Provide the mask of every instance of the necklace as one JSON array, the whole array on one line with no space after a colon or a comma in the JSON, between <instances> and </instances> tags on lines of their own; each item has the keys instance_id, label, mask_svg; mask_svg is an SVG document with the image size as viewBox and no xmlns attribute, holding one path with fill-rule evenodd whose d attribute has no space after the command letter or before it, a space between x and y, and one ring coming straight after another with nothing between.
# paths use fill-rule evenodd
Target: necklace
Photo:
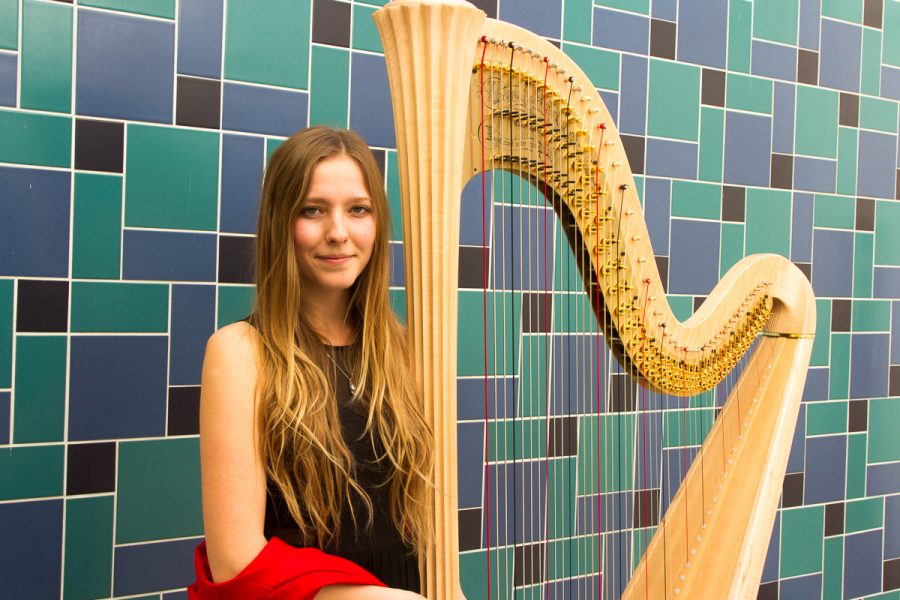
<instances>
[{"instance_id":1,"label":"necklace","mask_svg":"<svg viewBox=\"0 0 900 600\"><path fill-rule=\"evenodd\" d=\"M356 397L356 385L354 384L352 376L345 371L338 363L333 356L334 352L332 348L328 355L330 359L336 368L344 375L348 382L351 393L352 396Z\"/></svg>"}]
</instances>

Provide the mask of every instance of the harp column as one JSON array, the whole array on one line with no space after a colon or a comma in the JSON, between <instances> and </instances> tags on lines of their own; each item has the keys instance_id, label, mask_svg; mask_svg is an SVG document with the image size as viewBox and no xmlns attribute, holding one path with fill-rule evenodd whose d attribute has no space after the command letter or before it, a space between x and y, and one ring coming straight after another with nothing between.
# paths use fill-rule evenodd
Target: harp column
<instances>
[{"instance_id":1,"label":"harp column","mask_svg":"<svg viewBox=\"0 0 900 600\"><path fill-rule=\"evenodd\" d=\"M463 0L394 0L374 14L384 47L395 121L402 208L409 341L413 372L424 401L424 414L434 430L436 452L434 480L435 542L423 558L426 575L424 593L430 598L455 599L459 579L458 558L456 443L457 304L459 220L469 83L479 33L486 14Z\"/></svg>"}]
</instances>

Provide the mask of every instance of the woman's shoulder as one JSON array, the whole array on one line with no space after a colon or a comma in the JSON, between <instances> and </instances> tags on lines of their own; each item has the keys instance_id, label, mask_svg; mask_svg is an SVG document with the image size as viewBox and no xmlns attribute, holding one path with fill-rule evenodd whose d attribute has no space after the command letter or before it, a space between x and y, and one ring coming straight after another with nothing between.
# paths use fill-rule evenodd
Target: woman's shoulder
<instances>
[{"instance_id":1,"label":"woman's shoulder","mask_svg":"<svg viewBox=\"0 0 900 600\"><path fill-rule=\"evenodd\" d=\"M258 334L255 328L245 321L239 321L225 326L219 329L210 336L206 348L206 360L220 366L239 369L241 371L255 371Z\"/></svg>"}]
</instances>

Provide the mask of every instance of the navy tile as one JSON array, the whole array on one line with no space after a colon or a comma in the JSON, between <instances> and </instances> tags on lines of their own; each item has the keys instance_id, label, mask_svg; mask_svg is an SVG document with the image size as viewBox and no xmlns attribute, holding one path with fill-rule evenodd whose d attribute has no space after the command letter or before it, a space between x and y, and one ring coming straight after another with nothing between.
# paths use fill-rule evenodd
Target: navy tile
<instances>
[{"instance_id":1,"label":"navy tile","mask_svg":"<svg viewBox=\"0 0 900 600\"><path fill-rule=\"evenodd\" d=\"M795 473L802 472L805 464L805 436L806 404L801 404L795 427L786 473Z\"/></svg>"},{"instance_id":2,"label":"navy tile","mask_svg":"<svg viewBox=\"0 0 900 600\"><path fill-rule=\"evenodd\" d=\"M589 414L596 411L597 379L593 374L597 371L597 364L609 362L605 345L600 347L604 357L598 360L597 348L598 340L596 336L588 335L555 336L550 344L551 361L550 394L550 407L551 415ZM556 310L564 314L557 315L566 321L576 322L579 317L570 313L564 304Z\"/></svg>"},{"instance_id":3,"label":"navy tile","mask_svg":"<svg viewBox=\"0 0 900 600\"><path fill-rule=\"evenodd\" d=\"M458 420L483 420L485 408L485 378L458 378L457 383L457 406ZM487 383L487 407L489 419L507 416L512 417L515 413L517 393L517 378L503 377L496 378L490 377Z\"/></svg>"},{"instance_id":4,"label":"navy tile","mask_svg":"<svg viewBox=\"0 0 900 600\"><path fill-rule=\"evenodd\" d=\"M696 179L697 175L698 153L698 147L696 143L675 141L658 138L647 138L645 171L647 175L688 179Z\"/></svg>"},{"instance_id":5,"label":"navy tile","mask_svg":"<svg viewBox=\"0 0 900 600\"><path fill-rule=\"evenodd\" d=\"M293 133L306 127L308 114L308 93L251 85L226 82L223 89L222 129L288 137Z\"/></svg>"},{"instance_id":6,"label":"navy tile","mask_svg":"<svg viewBox=\"0 0 900 600\"><path fill-rule=\"evenodd\" d=\"M802 398L803 402L810 401L828 400L828 392L829 370L826 366L822 368L810 368L807 372L806 382Z\"/></svg>"},{"instance_id":7,"label":"navy tile","mask_svg":"<svg viewBox=\"0 0 900 600\"><path fill-rule=\"evenodd\" d=\"M885 497L884 518L884 533L885 537L884 552L884 559L900 558L900 495Z\"/></svg>"},{"instance_id":8,"label":"navy tile","mask_svg":"<svg viewBox=\"0 0 900 600\"><path fill-rule=\"evenodd\" d=\"M667 510L671 500L680 486L686 472L697 453L697 447L685 448L676 448L664 450L662 460L660 465L663 485L662 488L661 505L662 515Z\"/></svg>"},{"instance_id":9,"label":"navy tile","mask_svg":"<svg viewBox=\"0 0 900 600\"><path fill-rule=\"evenodd\" d=\"M603 591L599 596L603 598L621 598L628 581L628 573L630 568L622 557L630 557L632 550L632 533L617 533L606 535L604 542L604 559L603 572L616 574L602 579Z\"/></svg>"},{"instance_id":10,"label":"navy tile","mask_svg":"<svg viewBox=\"0 0 900 600\"><path fill-rule=\"evenodd\" d=\"M178 53L177 73L181 74L217 78L221 76L221 67L223 36L222 32L224 0L181 0L179 4L177 49Z\"/></svg>"},{"instance_id":11,"label":"navy tile","mask_svg":"<svg viewBox=\"0 0 900 600\"><path fill-rule=\"evenodd\" d=\"M746 185L769 186L771 135L771 118L769 117L726 111L724 169L724 182Z\"/></svg>"},{"instance_id":12,"label":"navy tile","mask_svg":"<svg viewBox=\"0 0 900 600\"><path fill-rule=\"evenodd\" d=\"M814 198L812 194L800 193L794 193L792 206L791 241L791 251L790 258L795 261L802 262L811 262L814 209Z\"/></svg>"},{"instance_id":13,"label":"navy tile","mask_svg":"<svg viewBox=\"0 0 900 600\"><path fill-rule=\"evenodd\" d=\"M177 76L176 107L176 124L181 125L216 129L220 129L220 118L221 82L217 80L193 77Z\"/></svg>"},{"instance_id":14,"label":"navy tile","mask_svg":"<svg viewBox=\"0 0 900 600\"><path fill-rule=\"evenodd\" d=\"M201 537L181 540L116 547L114 562L114 594L118 596L136 594L164 589L184 588L194 581L193 557L194 548L202 541Z\"/></svg>"},{"instance_id":15,"label":"navy tile","mask_svg":"<svg viewBox=\"0 0 900 600\"><path fill-rule=\"evenodd\" d=\"M166 336L73 336L71 340L69 427L69 440L86 440L158 436L165 434L167 340ZM105 365L99 370L96 365Z\"/></svg>"},{"instance_id":16,"label":"navy tile","mask_svg":"<svg viewBox=\"0 0 900 600\"><path fill-rule=\"evenodd\" d=\"M129 230L124 230L123 273L125 279L192 281L216 281L216 250L217 242L215 234Z\"/></svg>"},{"instance_id":17,"label":"navy tile","mask_svg":"<svg viewBox=\"0 0 900 600\"><path fill-rule=\"evenodd\" d=\"M562 0L518 0L514 3L506 2L499 2L499 19L520 26L546 38L561 39Z\"/></svg>"},{"instance_id":18,"label":"navy tile","mask_svg":"<svg viewBox=\"0 0 900 600\"><path fill-rule=\"evenodd\" d=\"M875 398L887 396L889 338L889 334L853 334L851 342L851 367L850 398Z\"/></svg>"},{"instance_id":19,"label":"navy tile","mask_svg":"<svg viewBox=\"0 0 900 600\"><path fill-rule=\"evenodd\" d=\"M795 85L781 82L775 82L774 87L773 118L773 129L772 148L774 152L790 154L793 152L794 140L793 141L795 102Z\"/></svg>"},{"instance_id":20,"label":"navy tile","mask_svg":"<svg viewBox=\"0 0 900 600\"><path fill-rule=\"evenodd\" d=\"M483 534L482 545L486 548L487 519L490 518L491 527L492 547L540 540L544 530L546 493L545 465L543 460L498 464L491 464L488 470L488 481L491 497L490 505L487 510L483 510ZM534 515L534 518L522 520L521 515ZM501 523L509 523L504 528Z\"/></svg>"},{"instance_id":21,"label":"navy tile","mask_svg":"<svg viewBox=\"0 0 900 600\"><path fill-rule=\"evenodd\" d=\"M224 232L245 233L255 233L258 212L263 169L265 157L264 139L258 137L224 134L222 138L221 203L220 230Z\"/></svg>"},{"instance_id":22,"label":"navy tile","mask_svg":"<svg viewBox=\"0 0 900 600\"><path fill-rule=\"evenodd\" d=\"M855 92L859 92L862 29L857 25L829 20L823 20L821 26L820 74L819 79L819 85Z\"/></svg>"},{"instance_id":23,"label":"navy tile","mask_svg":"<svg viewBox=\"0 0 900 600\"><path fill-rule=\"evenodd\" d=\"M678 10L677 60L721 68L726 67L727 3L714 0L680 0Z\"/></svg>"},{"instance_id":24,"label":"navy tile","mask_svg":"<svg viewBox=\"0 0 900 600\"><path fill-rule=\"evenodd\" d=\"M780 550L779 544L780 540L780 510L776 515L763 568L761 579L762 582L774 581L778 579L779 554Z\"/></svg>"},{"instance_id":25,"label":"navy tile","mask_svg":"<svg viewBox=\"0 0 900 600\"><path fill-rule=\"evenodd\" d=\"M351 17L352 5L334 0L314 0L313 5L312 28L312 42L340 46L346 48L350 47Z\"/></svg>"},{"instance_id":26,"label":"navy tile","mask_svg":"<svg viewBox=\"0 0 900 600\"><path fill-rule=\"evenodd\" d=\"M8 53L0 53L0 105L15 107L17 96L18 63L16 54Z\"/></svg>"},{"instance_id":27,"label":"navy tile","mask_svg":"<svg viewBox=\"0 0 900 600\"><path fill-rule=\"evenodd\" d=\"M640 54L647 54L649 45L649 19L645 16L632 13L608 10L603 8L594 8L594 14L593 45Z\"/></svg>"},{"instance_id":28,"label":"navy tile","mask_svg":"<svg viewBox=\"0 0 900 600\"><path fill-rule=\"evenodd\" d=\"M255 270L256 240L255 236L236 236L220 235L219 239L218 258L218 283L255 284Z\"/></svg>"},{"instance_id":29,"label":"navy tile","mask_svg":"<svg viewBox=\"0 0 900 600\"><path fill-rule=\"evenodd\" d=\"M0 276L64 277L68 276L70 201L70 173L66 172L0 167L0 231Z\"/></svg>"},{"instance_id":30,"label":"navy tile","mask_svg":"<svg viewBox=\"0 0 900 600\"><path fill-rule=\"evenodd\" d=\"M162 595L162 600L188 600L189 597L186 591L182 590L182 591L169 592Z\"/></svg>"},{"instance_id":31,"label":"navy tile","mask_svg":"<svg viewBox=\"0 0 900 600\"><path fill-rule=\"evenodd\" d=\"M350 128L358 132L370 146L389 148L396 148L396 142L392 107L384 57L353 52L351 59L351 83ZM361 93L354 93L354 90L365 90Z\"/></svg>"},{"instance_id":32,"label":"navy tile","mask_svg":"<svg viewBox=\"0 0 900 600\"><path fill-rule=\"evenodd\" d=\"M216 290L214 285L172 285L171 324L170 385L184 385L199 384L205 343L215 329L215 304Z\"/></svg>"},{"instance_id":33,"label":"navy tile","mask_svg":"<svg viewBox=\"0 0 900 600\"><path fill-rule=\"evenodd\" d=\"M678 5L677 0L654 0L652 3L652 16L655 18L665 19L673 21L677 20L678 12Z\"/></svg>"},{"instance_id":34,"label":"navy tile","mask_svg":"<svg viewBox=\"0 0 900 600\"><path fill-rule=\"evenodd\" d=\"M174 23L82 9L78 13L78 33L75 105L77 114L168 123L172 122L174 75Z\"/></svg>"},{"instance_id":35,"label":"navy tile","mask_svg":"<svg viewBox=\"0 0 900 600\"><path fill-rule=\"evenodd\" d=\"M829 193L834 193L836 182L836 161L802 156L794 156L794 188L798 190Z\"/></svg>"},{"instance_id":36,"label":"navy tile","mask_svg":"<svg viewBox=\"0 0 900 600\"><path fill-rule=\"evenodd\" d=\"M779 44L775 44L760 40L753 40L752 47L751 74L794 82L796 80L797 52L796 48Z\"/></svg>"},{"instance_id":37,"label":"navy tile","mask_svg":"<svg viewBox=\"0 0 900 600\"><path fill-rule=\"evenodd\" d=\"M628 133L644 135L645 131L647 103L647 90L648 62L646 58L623 55L621 63L621 83L620 98L621 102L618 125L621 133Z\"/></svg>"},{"instance_id":38,"label":"navy tile","mask_svg":"<svg viewBox=\"0 0 900 600\"><path fill-rule=\"evenodd\" d=\"M662 413L654 410L650 411L645 410L637 417L636 428L637 460L641 461L641 465L635 474L636 487L643 489L661 488L661 469L652 468L660 459L662 455L662 445L663 439L660 433L663 429L663 420ZM646 393L639 401L638 409L645 409L653 406ZM645 470L643 459L646 455L649 464Z\"/></svg>"},{"instance_id":39,"label":"navy tile","mask_svg":"<svg viewBox=\"0 0 900 600\"><path fill-rule=\"evenodd\" d=\"M799 13L799 46L809 50L819 50L821 0L800 0Z\"/></svg>"},{"instance_id":40,"label":"navy tile","mask_svg":"<svg viewBox=\"0 0 900 600\"><path fill-rule=\"evenodd\" d=\"M874 269L874 288L873 293L874 297L891 299L900 298L900 269L887 267L876 267Z\"/></svg>"},{"instance_id":41,"label":"navy tile","mask_svg":"<svg viewBox=\"0 0 900 600\"><path fill-rule=\"evenodd\" d=\"M677 219L673 219L671 225L671 243L669 293L684 294L708 294L718 280L719 272L719 261L720 227L718 222L709 222Z\"/></svg>"},{"instance_id":42,"label":"navy tile","mask_svg":"<svg viewBox=\"0 0 900 600\"><path fill-rule=\"evenodd\" d=\"M881 591L882 559L882 530L872 531L846 536L844 540L844 599L856 598L876 593Z\"/></svg>"},{"instance_id":43,"label":"navy tile","mask_svg":"<svg viewBox=\"0 0 900 600\"><path fill-rule=\"evenodd\" d=\"M390 269L390 281L389 285L393 287L403 287L405 284L405 264L403 248L402 244L398 243L389 243Z\"/></svg>"},{"instance_id":44,"label":"navy tile","mask_svg":"<svg viewBox=\"0 0 900 600\"><path fill-rule=\"evenodd\" d=\"M483 246L483 234L482 223L486 218L485 231L489 236L490 228L491 211L487 208L482 206L482 174L478 173L463 188L460 203L460 245ZM486 205L490 205L490 195L492 187L493 171L486 171L484 175L484 189L486 197ZM392 220L396 225L401 215L392 215Z\"/></svg>"},{"instance_id":45,"label":"navy tile","mask_svg":"<svg viewBox=\"0 0 900 600\"><path fill-rule=\"evenodd\" d=\"M490 275L489 286L503 289L526 290L542 290L545 284L545 260L528 260L519 246L519 239L531 240L533 246L539 248L553 248L553 226L544 226L544 209L527 207L504 205L495 205L493 222ZM551 273L554 281L558 281L560 276Z\"/></svg>"},{"instance_id":46,"label":"navy tile","mask_svg":"<svg viewBox=\"0 0 900 600\"><path fill-rule=\"evenodd\" d=\"M599 95L609 111L611 117L615 123L619 122L618 112L619 108L619 94L615 92L604 90L600 90ZM628 57L623 55L623 59Z\"/></svg>"},{"instance_id":47,"label":"navy tile","mask_svg":"<svg viewBox=\"0 0 900 600\"><path fill-rule=\"evenodd\" d=\"M484 422L473 422L458 424L457 462L459 473L466 473L464 477L459 477L458 499L460 508L473 508L481 506L484 465Z\"/></svg>"},{"instance_id":48,"label":"navy tile","mask_svg":"<svg viewBox=\"0 0 900 600\"><path fill-rule=\"evenodd\" d=\"M887 66L882 66L881 71L881 86L880 90L883 97L896 100L900 100L900 69Z\"/></svg>"},{"instance_id":49,"label":"navy tile","mask_svg":"<svg viewBox=\"0 0 900 600\"><path fill-rule=\"evenodd\" d=\"M801 577L785 579L780 582L780 598L784 600L801 599L809 599L821 597L822 585L822 574L818 573Z\"/></svg>"},{"instance_id":50,"label":"navy tile","mask_svg":"<svg viewBox=\"0 0 900 600\"><path fill-rule=\"evenodd\" d=\"M644 201L644 214L653 250L655 255L668 255L669 249L670 194L671 182L667 179L646 178L645 182Z\"/></svg>"},{"instance_id":51,"label":"navy tile","mask_svg":"<svg viewBox=\"0 0 900 600\"><path fill-rule=\"evenodd\" d=\"M0 504L0 579L3 583L3 596L9 598L60 598L62 547L63 504L61 500L44 501Z\"/></svg>"},{"instance_id":52,"label":"navy tile","mask_svg":"<svg viewBox=\"0 0 900 600\"><path fill-rule=\"evenodd\" d=\"M853 233L848 231L820 230L816 229L813 234L814 242L812 284L817 297L850 297L852 293L852 278L848 275L852 272L853 242Z\"/></svg>"},{"instance_id":53,"label":"navy tile","mask_svg":"<svg viewBox=\"0 0 900 600\"><path fill-rule=\"evenodd\" d=\"M845 489L846 455L846 436L842 435L810 438L806 440L806 466L804 474L805 487L804 492L805 504L812 504L838 501L844 499Z\"/></svg>"},{"instance_id":54,"label":"navy tile","mask_svg":"<svg viewBox=\"0 0 900 600\"><path fill-rule=\"evenodd\" d=\"M900 493L900 462L869 465L867 469L866 486L866 496L873 496Z\"/></svg>"},{"instance_id":55,"label":"navy tile","mask_svg":"<svg viewBox=\"0 0 900 600\"><path fill-rule=\"evenodd\" d=\"M894 169L897 139L895 135L886 134L869 131L859 131L858 173L857 177L858 195L869 197L894 198L896 178Z\"/></svg>"}]
</instances>

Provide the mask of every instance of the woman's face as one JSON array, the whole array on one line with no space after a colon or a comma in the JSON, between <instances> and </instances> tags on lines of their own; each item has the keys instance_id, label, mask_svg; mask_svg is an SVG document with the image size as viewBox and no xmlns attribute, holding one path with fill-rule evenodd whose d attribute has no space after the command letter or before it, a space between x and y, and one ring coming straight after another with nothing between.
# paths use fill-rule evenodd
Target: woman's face
<instances>
[{"instance_id":1,"label":"woman's face","mask_svg":"<svg viewBox=\"0 0 900 600\"><path fill-rule=\"evenodd\" d=\"M307 196L303 201L294 226L294 239L295 253L305 294L317 294L325 298L332 296L334 292L347 292L362 272L371 258L376 236L376 227L371 198L362 172L356 161L345 154L321 160L314 169Z\"/></svg>"}]
</instances>

